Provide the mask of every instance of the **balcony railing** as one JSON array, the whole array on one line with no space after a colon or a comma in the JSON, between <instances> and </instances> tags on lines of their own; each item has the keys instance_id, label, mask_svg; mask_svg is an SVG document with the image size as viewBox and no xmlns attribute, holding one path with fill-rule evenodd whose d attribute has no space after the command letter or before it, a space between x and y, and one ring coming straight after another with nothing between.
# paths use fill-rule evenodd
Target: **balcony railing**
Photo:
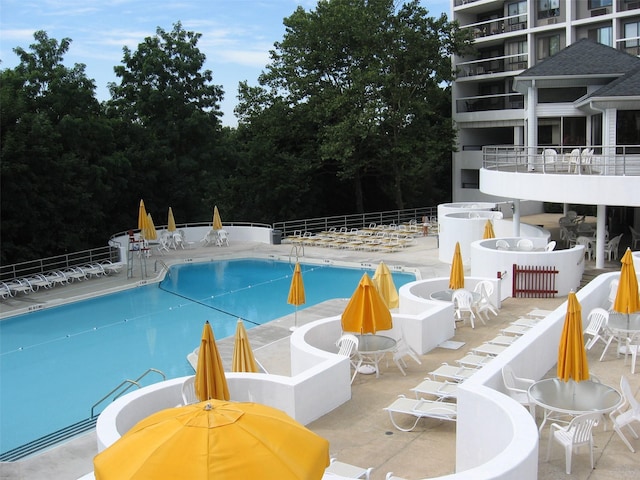
<instances>
[{"instance_id":1,"label":"balcony railing","mask_svg":"<svg viewBox=\"0 0 640 480\"><path fill-rule=\"evenodd\" d=\"M542 146L535 147L515 146L483 146L483 168L508 172L529 173L595 175L624 176L640 176L640 145L619 145L615 146Z\"/></svg>"},{"instance_id":2,"label":"balcony railing","mask_svg":"<svg viewBox=\"0 0 640 480\"><path fill-rule=\"evenodd\" d=\"M463 97L456 100L456 113L487 111L500 110L520 109L524 108L524 95L517 93L511 93L507 94L502 94L483 96L477 96Z\"/></svg>"},{"instance_id":3,"label":"balcony railing","mask_svg":"<svg viewBox=\"0 0 640 480\"><path fill-rule=\"evenodd\" d=\"M636 36L637 37L628 37L620 39L616 41L618 50L625 52L632 55L639 56L640 54L640 37Z\"/></svg>"},{"instance_id":4,"label":"balcony railing","mask_svg":"<svg viewBox=\"0 0 640 480\"><path fill-rule=\"evenodd\" d=\"M506 72L507 71L516 71L526 69L528 65L528 53L516 54L499 56L488 59L483 59L461 62L457 63L458 73L458 77L472 76Z\"/></svg>"},{"instance_id":5,"label":"balcony railing","mask_svg":"<svg viewBox=\"0 0 640 480\"><path fill-rule=\"evenodd\" d=\"M471 29L475 38L481 38L509 32L513 32L527 29L527 13L523 13L483 21L462 26L462 27Z\"/></svg>"}]
</instances>

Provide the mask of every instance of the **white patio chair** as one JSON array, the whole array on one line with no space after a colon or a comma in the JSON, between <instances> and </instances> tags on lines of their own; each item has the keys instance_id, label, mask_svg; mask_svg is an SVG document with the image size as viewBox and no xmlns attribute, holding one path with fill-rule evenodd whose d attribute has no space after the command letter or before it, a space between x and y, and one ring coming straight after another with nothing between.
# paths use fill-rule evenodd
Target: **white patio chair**
<instances>
[{"instance_id":1,"label":"white patio chair","mask_svg":"<svg viewBox=\"0 0 640 480\"><path fill-rule=\"evenodd\" d=\"M349 358L351 364L355 370L351 379L351 383L353 382L363 361L358 352L358 346L359 342L357 337L352 334L343 334L336 343L338 349L338 355L344 356Z\"/></svg>"},{"instance_id":2,"label":"white patio chair","mask_svg":"<svg viewBox=\"0 0 640 480\"><path fill-rule=\"evenodd\" d=\"M470 291L463 289L458 289L453 292L452 296L452 300L454 304L454 314L457 321L464 321L468 317L472 328L476 328L474 323L475 317L472 306L473 302L473 296ZM483 324L485 324L484 318L479 317Z\"/></svg>"},{"instance_id":3,"label":"white patio chair","mask_svg":"<svg viewBox=\"0 0 640 480\"><path fill-rule=\"evenodd\" d=\"M592 412L574 417L569 424L565 426L561 426L555 423L551 424L547 452L546 460L549 461L552 441L560 443L565 449L566 463L566 473L570 475L573 450L583 446L588 446L590 451L590 456L591 468L594 469L593 448L593 436L592 431L593 427L597 425L602 415L600 412Z\"/></svg>"},{"instance_id":4,"label":"white patio chair","mask_svg":"<svg viewBox=\"0 0 640 480\"><path fill-rule=\"evenodd\" d=\"M523 251L532 251L534 247L533 242L529 239L525 238L519 239L516 245L517 249Z\"/></svg>"},{"instance_id":5,"label":"white patio chair","mask_svg":"<svg viewBox=\"0 0 640 480\"><path fill-rule=\"evenodd\" d=\"M635 439L639 439L638 435L631 425L634 422L640 423L640 403L634 396L628 381L623 375L621 378L620 385L624 401L617 409L610 413L610 418L613 424L613 428L630 450L631 452L635 453L635 450L622 431L622 427L627 427Z\"/></svg>"},{"instance_id":6,"label":"white patio chair","mask_svg":"<svg viewBox=\"0 0 640 480\"><path fill-rule=\"evenodd\" d=\"M552 171L556 172L556 167L558 156L556 149L544 149L543 152L543 172Z\"/></svg>"},{"instance_id":7,"label":"white patio chair","mask_svg":"<svg viewBox=\"0 0 640 480\"><path fill-rule=\"evenodd\" d=\"M404 368L407 368L407 365L403 358L408 355L420 365L422 364L419 358L417 353L411 348L402 336L401 338L397 340L395 349L392 354L392 358L394 362L403 375L406 376Z\"/></svg>"},{"instance_id":8,"label":"white patio chair","mask_svg":"<svg viewBox=\"0 0 640 480\"><path fill-rule=\"evenodd\" d=\"M572 169L575 173L579 173L580 171L581 156L579 148L575 148L570 152L568 162L569 160L568 171L570 173L572 173Z\"/></svg>"},{"instance_id":9,"label":"white patio chair","mask_svg":"<svg viewBox=\"0 0 640 480\"><path fill-rule=\"evenodd\" d=\"M474 303L475 310L480 318L484 312L484 314L487 320L489 320L488 310L498 317L497 307L492 302L490 297L494 289L493 283L487 280L483 280L478 282L474 288L474 292L478 293L480 296L479 300Z\"/></svg>"},{"instance_id":10,"label":"white patio chair","mask_svg":"<svg viewBox=\"0 0 640 480\"><path fill-rule=\"evenodd\" d=\"M524 378L516 376L511 366L508 364L502 368L502 375L504 384L510 396L524 406L528 407L531 413L535 416L535 405L531 400L528 394L528 388L536 382L532 379Z\"/></svg>"},{"instance_id":11,"label":"white patio chair","mask_svg":"<svg viewBox=\"0 0 640 480\"><path fill-rule=\"evenodd\" d=\"M195 376L191 376L184 381L181 388L181 393L183 401L183 405L188 405L193 403L197 403L199 401L196 394L195 389Z\"/></svg>"},{"instance_id":12,"label":"white patio chair","mask_svg":"<svg viewBox=\"0 0 640 480\"><path fill-rule=\"evenodd\" d=\"M217 232L217 236L216 245L219 246L229 246L228 233L224 230L220 230Z\"/></svg>"},{"instance_id":13,"label":"white patio chair","mask_svg":"<svg viewBox=\"0 0 640 480\"><path fill-rule=\"evenodd\" d=\"M575 241L576 245L580 245L584 246L584 248L585 256L590 260L592 259L593 255L593 250L592 239L584 236L578 236Z\"/></svg>"},{"instance_id":14,"label":"white patio chair","mask_svg":"<svg viewBox=\"0 0 640 480\"><path fill-rule=\"evenodd\" d=\"M631 373L634 374L635 372L635 366L638 353L640 349L640 333L637 333L626 338L625 347L625 364L626 366L628 356L631 355Z\"/></svg>"},{"instance_id":15,"label":"white patio chair","mask_svg":"<svg viewBox=\"0 0 640 480\"><path fill-rule=\"evenodd\" d=\"M550 241L545 247L545 251L553 251L555 248L557 244L557 242L555 241Z\"/></svg>"},{"instance_id":16,"label":"white patio chair","mask_svg":"<svg viewBox=\"0 0 640 480\"><path fill-rule=\"evenodd\" d=\"M496 249L501 250L509 250L510 247L508 242L505 240L500 239L496 240Z\"/></svg>"},{"instance_id":17,"label":"white patio chair","mask_svg":"<svg viewBox=\"0 0 640 480\"><path fill-rule=\"evenodd\" d=\"M619 244L623 234L620 234L607 242L604 247L604 253L606 254L609 261L618 259L618 252Z\"/></svg>"},{"instance_id":18,"label":"white patio chair","mask_svg":"<svg viewBox=\"0 0 640 480\"><path fill-rule=\"evenodd\" d=\"M586 350L590 350L600 339L606 346L608 338L604 330L609 316L609 312L599 307L591 310L588 315L588 325L583 333L585 337L590 336L585 345Z\"/></svg>"}]
</instances>

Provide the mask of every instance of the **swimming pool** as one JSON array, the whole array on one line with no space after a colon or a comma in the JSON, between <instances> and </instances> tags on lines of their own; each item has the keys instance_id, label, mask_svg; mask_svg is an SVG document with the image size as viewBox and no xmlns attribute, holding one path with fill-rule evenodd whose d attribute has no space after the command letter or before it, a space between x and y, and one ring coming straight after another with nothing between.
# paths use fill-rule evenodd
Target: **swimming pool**
<instances>
[{"instance_id":1,"label":"swimming pool","mask_svg":"<svg viewBox=\"0 0 640 480\"><path fill-rule=\"evenodd\" d=\"M0 322L0 454L89 417L93 405L124 379L135 379L150 367L161 370L170 378L193 374L185 356L198 345L204 321L210 320L217 340L234 335L237 318L243 318L247 328L293 313L295 307L286 303L293 267L289 263L270 260L239 259L173 266L163 282L97 298L10 318ZM302 264L306 298L305 308L332 298L350 298L365 269ZM396 287L415 280L415 275L393 272ZM141 383L147 384L160 380L159 376L151 374Z\"/></svg>"}]
</instances>

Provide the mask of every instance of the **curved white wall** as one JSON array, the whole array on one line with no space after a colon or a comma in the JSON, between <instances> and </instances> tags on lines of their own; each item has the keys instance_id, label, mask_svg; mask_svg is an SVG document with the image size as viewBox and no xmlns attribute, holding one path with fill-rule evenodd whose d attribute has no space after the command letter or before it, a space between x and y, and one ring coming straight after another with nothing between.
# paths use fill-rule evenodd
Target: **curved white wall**
<instances>
[{"instance_id":1,"label":"curved white wall","mask_svg":"<svg viewBox=\"0 0 640 480\"><path fill-rule=\"evenodd\" d=\"M496 239L475 241L471 245L471 276L497 278L497 272L506 273L500 281L500 289L501 299L512 296L513 280L512 270L514 264L528 266L542 266L555 267L559 272L556 277L557 296L566 296L572 290L576 291L579 287L584 269L584 246L579 245L569 249L546 251L527 251L496 250ZM504 238L514 248L519 238ZM532 239L535 245L547 242L540 239Z\"/></svg>"}]
</instances>

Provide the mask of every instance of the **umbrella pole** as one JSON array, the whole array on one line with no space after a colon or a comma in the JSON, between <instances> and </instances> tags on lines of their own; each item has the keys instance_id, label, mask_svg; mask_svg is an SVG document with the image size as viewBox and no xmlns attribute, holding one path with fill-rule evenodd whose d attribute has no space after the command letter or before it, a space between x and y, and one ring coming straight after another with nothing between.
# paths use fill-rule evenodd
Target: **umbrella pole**
<instances>
[{"instance_id":1,"label":"umbrella pole","mask_svg":"<svg viewBox=\"0 0 640 480\"><path fill-rule=\"evenodd\" d=\"M297 310L298 306L296 304L294 314L294 324L291 328L290 326L290 331L295 331L293 330L297 329Z\"/></svg>"}]
</instances>

